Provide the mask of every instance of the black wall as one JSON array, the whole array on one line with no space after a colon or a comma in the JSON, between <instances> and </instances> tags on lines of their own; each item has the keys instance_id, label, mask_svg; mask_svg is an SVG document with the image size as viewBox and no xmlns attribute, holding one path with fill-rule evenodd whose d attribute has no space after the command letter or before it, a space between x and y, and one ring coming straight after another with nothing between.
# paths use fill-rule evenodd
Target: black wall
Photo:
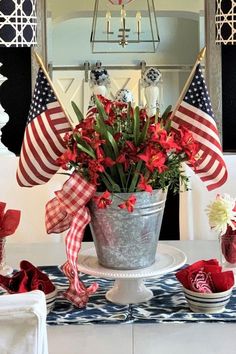
<instances>
[{"instance_id":1,"label":"black wall","mask_svg":"<svg viewBox=\"0 0 236 354\"><path fill-rule=\"evenodd\" d=\"M8 80L4 82L0 88L0 103L9 116L9 121L6 126L2 129L2 141L7 148L17 155L20 153L20 149L31 99L31 52L30 48L0 48L0 61L3 65L0 69L0 73L4 76L8 78Z\"/></svg>"},{"instance_id":2,"label":"black wall","mask_svg":"<svg viewBox=\"0 0 236 354\"><path fill-rule=\"evenodd\" d=\"M222 91L223 113L223 147L224 151L236 152L236 45L223 45L222 48Z\"/></svg>"}]
</instances>

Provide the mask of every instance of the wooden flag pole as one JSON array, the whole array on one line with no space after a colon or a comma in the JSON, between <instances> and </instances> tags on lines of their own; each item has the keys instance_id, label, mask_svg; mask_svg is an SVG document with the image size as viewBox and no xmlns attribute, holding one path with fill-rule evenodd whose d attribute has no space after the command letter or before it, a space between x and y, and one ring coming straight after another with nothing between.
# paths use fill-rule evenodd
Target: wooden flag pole
<instances>
[{"instance_id":1,"label":"wooden flag pole","mask_svg":"<svg viewBox=\"0 0 236 354\"><path fill-rule=\"evenodd\" d=\"M171 114L170 119L172 119L176 112L186 93L186 91L188 88L193 77L197 66L203 59L205 55L206 51L206 47L205 47L203 48L202 48L197 57L197 59L186 82L184 86L178 99L174 109Z\"/></svg>"},{"instance_id":2,"label":"wooden flag pole","mask_svg":"<svg viewBox=\"0 0 236 354\"><path fill-rule=\"evenodd\" d=\"M51 79L40 56L34 51L34 54L39 65L43 71L52 89L53 90L56 97L58 101L61 106L62 109L72 128L73 128L74 123L69 114L68 114L64 105L61 101L58 94L55 89Z\"/></svg>"}]
</instances>

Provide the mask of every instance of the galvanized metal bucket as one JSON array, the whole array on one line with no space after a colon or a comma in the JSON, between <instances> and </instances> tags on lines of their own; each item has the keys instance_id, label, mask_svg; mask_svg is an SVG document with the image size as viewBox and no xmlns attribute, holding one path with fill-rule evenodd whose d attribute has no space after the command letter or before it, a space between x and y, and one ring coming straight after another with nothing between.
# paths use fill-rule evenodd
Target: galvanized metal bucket
<instances>
[{"instance_id":1,"label":"galvanized metal bucket","mask_svg":"<svg viewBox=\"0 0 236 354\"><path fill-rule=\"evenodd\" d=\"M117 193L113 195L113 203L105 209L98 209L95 203L91 200L89 207L91 214L91 221L90 226L96 250L99 264L107 268L128 270L144 268L152 265L155 261L157 247L167 193L160 190L155 190L151 193L143 192L132 193L137 198L134 210L131 214L126 210L121 209L117 206L129 197L131 193Z\"/></svg>"}]
</instances>

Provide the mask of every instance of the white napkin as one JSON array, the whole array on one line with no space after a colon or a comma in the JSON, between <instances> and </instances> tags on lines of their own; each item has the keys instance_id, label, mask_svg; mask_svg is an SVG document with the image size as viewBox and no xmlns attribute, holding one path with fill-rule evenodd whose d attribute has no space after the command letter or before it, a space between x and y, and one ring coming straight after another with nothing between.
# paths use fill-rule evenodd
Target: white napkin
<instances>
[{"instance_id":1,"label":"white napkin","mask_svg":"<svg viewBox=\"0 0 236 354\"><path fill-rule=\"evenodd\" d=\"M17 294L5 295L0 296L0 354L48 354L48 348L46 326L46 313L47 315L45 295L42 291L37 290L30 292Z\"/></svg>"}]
</instances>

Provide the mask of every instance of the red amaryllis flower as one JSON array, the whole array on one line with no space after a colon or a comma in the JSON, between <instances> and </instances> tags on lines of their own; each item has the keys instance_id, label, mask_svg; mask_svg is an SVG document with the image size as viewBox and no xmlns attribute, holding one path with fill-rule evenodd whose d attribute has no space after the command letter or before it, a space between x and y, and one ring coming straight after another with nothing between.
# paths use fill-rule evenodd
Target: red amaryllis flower
<instances>
[{"instance_id":1,"label":"red amaryllis flower","mask_svg":"<svg viewBox=\"0 0 236 354\"><path fill-rule=\"evenodd\" d=\"M114 162L110 157L105 157L103 160L104 167L111 167L115 164L115 160Z\"/></svg>"},{"instance_id":2,"label":"red amaryllis flower","mask_svg":"<svg viewBox=\"0 0 236 354\"><path fill-rule=\"evenodd\" d=\"M115 134L114 137L115 141L118 142L122 136L122 133L119 132Z\"/></svg>"},{"instance_id":3,"label":"red amaryllis flower","mask_svg":"<svg viewBox=\"0 0 236 354\"><path fill-rule=\"evenodd\" d=\"M158 151L150 146L148 146L143 154L139 154L138 157L146 163L146 167L153 173L156 168L160 174L161 173L167 169L167 166L165 166L166 156L163 152L159 151Z\"/></svg>"},{"instance_id":4,"label":"red amaryllis flower","mask_svg":"<svg viewBox=\"0 0 236 354\"><path fill-rule=\"evenodd\" d=\"M194 165L196 161L198 150L199 152L199 145L194 139L192 135L188 129L184 127L180 127L179 131L180 135L180 141L179 143L188 157L189 164L190 163Z\"/></svg>"},{"instance_id":5,"label":"red amaryllis flower","mask_svg":"<svg viewBox=\"0 0 236 354\"><path fill-rule=\"evenodd\" d=\"M136 201L136 197L133 195L132 195L123 203L118 205L119 207L119 208L123 209L127 209L128 212L133 212Z\"/></svg>"},{"instance_id":6,"label":"red amaryllis flower","mask_svg":"<svg viewBox=\"0 0 236 354\"><path fill-rule=\"evenodd\" d=\"M57 160L57 162L63 169L68 170L69 168L69 163L72 162L76 162L77 156L77 154L75 149L74 147L72 152L70 149L67 149Z\"/></svg>"},{"instance_id":7,"label":"red amaryllis flower","mask_svg":"<svg viewBox=\"0 0 236 354\"><path fill-rule=\"evenodd\" d=\"M112 101L108 99L101 95L98 95L97 97L102 104L103 104L105 112L108 114L109 114L112 107Z\"/></svg>"},{"instance_id":8,"label":"red amaryllis flower","mask_svg":"<svg viewBox=\"0 0 236 354\"><path fill-rule=\"evenodd\" d=\"M84 140L92 146L95 150L103 144L105 144L105 140L100 138L100 135L96 133L92 136L92 138L87 136L83 136L83 140Z\"/></svg>"},{"instance_id":9,"label":"red amaryllis flower","mask_svg":"<svg viewBox=\"0 0 236 354\"><path fill-rule=\"evenodd\" d=\"M122 151L122 152L118 157L116 161L118 163L120 163L124 165L125 172L126 171L127 171L132 161L133 162L137 162L138 158L137 157L137 148L131 141L127 141L125 142L125 146Z\"/></svg>"},{"instance_id":10,"label":"red amaryllis flower","mask_svg":"<svg viewBox=\"0 0 236 354\"><path fill-rule=\"evenodd\" d=\"M103 160L104 159L100 159L94 160L96 159L90 159L88 162L88 167L90 172L99 172L101 173L105 171L103 164L102 166Z\"/></svg>"},{"instance_id":11,"label":"red amaryllis flower","mask_svg":"<svg viewBox=\"0 0 236 354\"><path fill-rule=\"evenodd\" d=\"M94 133L94 125L95 119L92 117L85 119L77 125L74 131L75 133L80 131L81 135L90 135L93 131Z\"/></svg>"},{"instance_id":12,"label":"red amaryllis flower","mask_svg":"<svg viewBox=\"0 0 236 354\"><path fill-rule=\"evenodd\" d=\"M125 172L126 171L127 171L130 165L130 161L129 157L126 153L122 153L121 156L120 154L116 160L116 163L119 163L124 165Z\"/></svg>"},{"instance_id":13,"label":"red amaryllis flower","mask_svg":"<svg viewBox=\"0 0 236 354\"><path fill-rule=\"evenodd\" d=\"M145 179L143 175L141 175L140 178L140 180L137 186L139 189L147 192L152 192L152 190L153 190L151 185L148 184L146 179Z\"/></svg>"},{"instance_id":14,"label":"red amaryllis flower","mask_svg":"<svg viewBox=\"0 0 236 354\"><path fill-rule=\"evenodd\" d=\"M160 123L156 123L150 127L151 137L151 141L158 143L160 146L168 152L171 151L180 151L183 149L182 148L175 140L175 136L174 132L168 133Z\"/></svg>"},{"instance_id":15,"label":"red amaryllis flower","mask_svg":"<svg viewBox=\"0 0 236 354\"><path fill-rule=\"evenodd\" d=\"M94 196L93 198L98 208L103 209L108 208L106 207L112 203L112 202L111 198L110 200L111 194L109 191L105 191L101 196Z\"/></svg>"}]
</instances>

